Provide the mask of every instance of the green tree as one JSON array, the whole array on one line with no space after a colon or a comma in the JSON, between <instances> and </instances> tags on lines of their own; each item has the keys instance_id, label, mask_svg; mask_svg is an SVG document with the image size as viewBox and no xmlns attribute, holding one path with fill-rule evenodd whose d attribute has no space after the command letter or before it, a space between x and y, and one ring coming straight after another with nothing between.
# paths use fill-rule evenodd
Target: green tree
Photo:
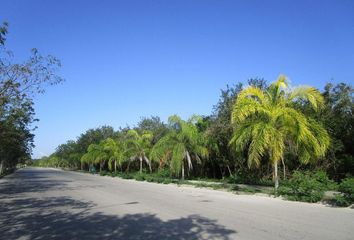
<instances>
[{"instance_id":1,"label":"green tree","mask_svg":"<svg viewBox=\"0 0 354 240\"><path fill-rule=\"evenodd\" d=\"M329 172L332 176L338 180L348 175L354 176L354 97L354 90L352 86L344 83L340 83L335 86L331 84L326 84L323 94L325 101L325 107L320 113L316 115L316 118L324 124L330 135L332 140L331 145L325 159L320 165Z\"/></svg>"},{"instance_id":2,"label":"green tree","mask_svg":"<svg viewBox=\"0 0 354 240\"><path fill-rule=\"evenodd\" d=\"M102 126L97 128L87 130L86 132L81 134L78 138L76 142L77 144L77 151L83 155L87 150L90 144L98 144L103 140L109 138L115 138L116 133L115 132L112 126Z\"/></svg>"},{"instance_id":3,"label":"green tree","mask_svg":"<svg viewBox=\"0 0 354 240\"><path fill-rule=\"evenodd\" d=\"M241 91L233 107L231 118L232 122L235 126L234 133L230 143L235 146L236 151L241 151L248 148L248 163L249 167L260 164L262 157L268 157L274 168L274 179L276 192L279 185L278 178L278 165L279 161L283 161L284 153L286 148L290 149L297 155L300 162L305 164L324 156L330 143L329 135L321 125L313 119L305 116L302 112L294 108L296 102L307 102L316 110L320 109L323 105L324 100L319 91L311 87L299 87L289 90L287 79L282 75L265 90L251 86Z\"/></svg>"},{"instance_id":4,"label":"green tree","mask_svg":"<svg viewBox=\"0 0 354 240\"><path fill-rule=\"evenodd\" d=\"M102 154L102 149L100 145L98 144L90 144L88 148L86 153L81 157L81 160L82 164L88 164L90 167L94 164L100 163L100 161Z\"/></svg>"},{"instance_id":5,"label":"green tree","mask_svg":"<svg viewBox=\"0 0 354 240\"><path fill-rule=\"evenodd\" d=\"M175 115L168 118L170 131L156 143L152 150L151 157L155 160L159 161L161 158L165 157L166 153L170 154L171 161L170 166L173 173L177 174L181 173L181 178L184 179L185 177L185 160L189 171L193 168L192 162L192 158L193 158L201 163L201 158L205 158L208 157L208 152L205 141L204 137L198 130L196 124L201 118L197 116L193 116L187 121L182 120L179 116Z\"/></svg>"},{"instance_id":6,"label":"green tree","mask_svg":"<svg viewBox=\"0 0 354 240\"><path fill-rule=\"evenodd\" d=\"M63 144L61 144L59 145L54 153L55 157L56 156L63 161L67 162L66 163L66 167L77 169L80 168L80 160L81 156L77 151L78 146L76 142L72 140L70 140Z\"/></svg>"},{"instance_id":7,"label":"green tree","mask_svg":"<svg viewBox=\"0 0 354 240\"><path fill-rule=\"evenodd\" d=\"M125 159L124 156L124 146L122 142L118 142L112 139L112 138L108 138L104 140L103 141L103 151L105 152L108 159L108 164L109 170L112 170L112 162L114 165L114 170L116 173L117 169L117 164L121 167Z\"/></svg>"},{"instance_id":8,"label":"green tree","mask_svg":"<svg viewBox=\"0 0 354 240\"><path fill-rule=\"evenodd\" d=\"M168 130L166 124L162 122L160 118L157 116L151 116L150 118L146 117L141 118L137 125L138 125L136 129L139 132L149 131L153 134L152 143L153 144L155 144L160 138L166 134Z\"/></svg>"},{"instance_id":9,"label":"green tree","mask_svg":"<svg viewBox=\"0 0 354 240\"><path fill-rule=\"evenodd\" d=\"M131 161L138 160L139 160L140 164L140 173L142 173L143 163L144 160L149 167L150 172L152 171L151 164L151 162L148 157L150 151L152 146L151 142L153 137L152 133L149 131L143 131L140 135L135 129L134 131L133 129L128 131L126 136L125 143L125 155L129 157Z\"/></svg>"},{"instance_id":10,"label":"green tree","mask_svg":"<svg viewBox=\"0 0 354 240\"><path fill-rule=\"evenodd\" d=\"M36 94L44 93L45 86L58 84L64 80L56 74L61 65L59 60L52 56L44 56L40 54L37 49L32 49L30 57L26 60L22 62L15 62L14 54L5 47L6 35L8 31L8 24L4 23L0 28L0 175L4 168L13 168L17 163L26 161L30 156L33 146L33 125L36 120L34 117L33 98Z\"/></svg>"}]
</instances>

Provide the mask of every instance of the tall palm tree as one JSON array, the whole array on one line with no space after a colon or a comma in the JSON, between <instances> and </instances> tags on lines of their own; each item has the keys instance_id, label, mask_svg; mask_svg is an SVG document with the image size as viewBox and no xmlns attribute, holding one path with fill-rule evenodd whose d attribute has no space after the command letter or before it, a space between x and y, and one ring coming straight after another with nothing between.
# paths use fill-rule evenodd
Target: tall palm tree
<instances>
[{"instance_id":1,"label":"tall palm tree","mask_svg":"<svg viewBox=\"0 0 354 240\"><path fill-rule=\"evenodd\" d=\"M152 146L151 142L153 137L153 134L149 131L144 131L140 134L135 130L132 129L127 132L125 143L125 155L127 156L133 161L138 159L140 162L140 173L142 173L143 163L143 161L145 161L149 167L150 172L152 171L151 167L151 163L148 157L148 155L150 151Z\"/></svg>"},{"instance_id":2,"label":"tall palm tree","mask_svg":"<svg viewBox=\"0 0 354 240\"><path fill-rule=\"evenodd\" d=\"M111 138L108 138L103 141L103 150L106 152L108 160L108 166L111 171L112 169L112 163L114 163L114 170L116 173L117 169L117 162L120 167L124 160L124 151L123 144L120 142L116 141Z\"/></svg>"},{"instance_id":3,"label":"tall palm tree","mask_svg":"<svg viewBox=\"0 0 354 240\"><path fill-rule=\"evenodd\" d=\"M248 166L259 165L262 157L267 156L274 168L274 172L275 192L279 186L278 175L278 163L283 160L284 152L286 148L296 153L300 162L305 164L324 156L329 145L330 141L329 135L323 127L316 121L306 116L300 111L296 109L295 104L307 102L316 111L322 107L324 101L319 91L312 87L302 86L292 89L289 88L288 82L286 76L280 75L278 79L270 85L268 89L264 91L255 87L249 87L241 91L233 107L231 120L235 127L234 133L232 138L230 144L235 146L237 152L248 148Z\"/></svg>"},{"instance_id":4,"label":"tall palm tree","mask_svg":"<svg viewBox=\"0 0 354 240\"><path fill-rule=\"evenodd\" d=\"M201 117L194 116L187 121L182 120L179 116L175 115L168 118L170 131L156 143L152 150L151 155L151 159L159 161L167 156L165 155L170 155L171 161L170 166L173 173L178 174L181 172L181 178L184 179L185 177L185 160L187 163L188 170L191 170L193 166L192 163L192 158L196 159L197 161L201 161L201 157L208 157L208 151L205 145L203 136L199 132L195 124Z\"/></svg>"},{"instance_id":5,"label":"tall palm tree","mask_svg":"<svg viewBox=\"0 0 354 240\"><path fill-rule=\"evenodd\" d=\"M84 164L89 164L90 168L93 164L95 164L99 163L99 161L101 153L101 147L97 144L90 144L88 148L86 153L81 157L81 163Z\"/></svg>"}]
</instances>

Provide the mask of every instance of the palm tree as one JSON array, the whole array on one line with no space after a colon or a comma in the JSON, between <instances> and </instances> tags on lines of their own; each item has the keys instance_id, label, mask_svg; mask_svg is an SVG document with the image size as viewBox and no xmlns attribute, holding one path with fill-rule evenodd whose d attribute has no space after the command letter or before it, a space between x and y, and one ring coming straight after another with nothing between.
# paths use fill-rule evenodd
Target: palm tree
<instances>
[{"instance_id":1,"label":"palm tree","mask_svg":"<svg viewBox=\"0 0 354 240\"><path fill-rule=\"evenodd\" d=\"M125 155L129 157L131 161L133 161L137 159L140 161L140 173L142 173L143 161L145 161L149 167L150 172L152 171L151 167L151 163L148 157L148 153L150 152L152 146L151 142L153 137L153 134L149 131L144 131L140 134L135 130L132 129L127 132L125 143Z\"/></svg>"},{"instance_id":2,"label":"palm tree","mask_svg":"<svg viewBox=\"0 0 354 240\"><path fill-rule=\"evenodd\" d=\"M208 151L205 145L203 136L199 132L195 124L201 117L194 116L187 121L182 120L179 116L175 115L168 118L170 131L156 143L152 150L151 155L151 159L158 161L161 159L166 158L166 155L170 155L171 162L170 166L173 173L178 174L181 172L181 178L184 179L185 177L185 161L187 162L188 170L191 170L193 166L192 163L192 157L200 162L202 157L208 157Z\"/></svg>"},{"instance_id":3,"label":"palm tree","mask_svg":"<svg viewBox=\"0 0 354 240\"><path fill-rule=\"evenodd\" d=\"M307 103L316 111L322 107L324 101L319 91L312 87L305 86L289 89L287 78L281 74L278 79L270 85L268 89L264 91L255 87L249 87L241 91L233 107L231 118L232 123L235 127L234 133L230 143L235 146L237 152L248 148L248 167L254 165L259 166L262 157L267 156L274 168L275 193L279 185L278 176L278 163L283 160L285 148L292 151L297 155L300 162L305 164L324 156L329 145L330 141L329 135L323 127L316 121L306 116L300 111L296 109L295 104Z\"/></svg>"},{"instance_id":4,"label":"palm tree","mask_svg":"<svg viewBox=\"0 0 354 240\"><path fill-rule=\"evenodd\" d=\"M113 138L108 138L103 141L103 150L106 152L108 160L108 166L111 171L112 169L112 163L114 163L114 170L116 173L117 169L117 162L120 167L124 160L124 151L123 144L112 139Z\"/></svg>"},{"instance_id":5,"label":"palm tree","mask_svg":"<svg viewBox=\"0 0 354 240\"><path fill-rule=\"evenodd\" d=\"M92 164L97 164L95 163L99 162L101 151L101 147L97 144L90 144L88 148L86 153L81 157L81 162L82 164L87 163L91 168Z\"/></svg>"}]
</instances>

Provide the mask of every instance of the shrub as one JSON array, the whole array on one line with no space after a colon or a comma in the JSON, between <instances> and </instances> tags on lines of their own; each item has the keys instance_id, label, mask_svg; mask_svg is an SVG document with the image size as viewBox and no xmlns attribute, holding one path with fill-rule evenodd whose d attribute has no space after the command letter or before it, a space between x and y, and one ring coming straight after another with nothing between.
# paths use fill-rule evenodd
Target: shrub
<instances>
[{"instance_id":1,"label":"shrub","mask_svg":"<svg viewBox=\"0 0 354 240\"><path fill-rule=\"evenodd\" d=\"M172 183L172 179L168 178L164 179L163 180L162 178L161 183L165 184L169 184Z\"/></svg>"},{"instance_id":2,"label":"shrub","mask_svg":"<svg viewBox=\"0 0 354 240\"><path fill-rule=\"evenodd\" d=\"M120 174L120 177L124 179L133 179L133 175L132 175L128 173L124 173Z\"/></svg>"},{"instance_id":3,"label":"shrub","mask_svg":"<svg viewBox=\"0 0 354 240\"><path fill-rule=\"evenodd\" d=\"M138 181L145 181L146 179L146 174L144 173L139 173L134 175L134 179Z\"/></svg>"},{"instance_id":4,"label":"shrub","mask_svg":"<svg viewBox=\"0 0 354 240\"><path fill-rule=\"evenodd\" d=\"M170 169L162 169L164 170L160 170L155 174L157 177L164 178L171 178L171 174L169 170Z\"/></svg>"},{"instance_id":5,"label":"shrub","mask_svg":"<svg viewBox=\"0 0 354 240\"><path fill-rule=\"evenodd\" d=\"M279 194L283 196L289 200L311 202L317 202L321 200L324 196L324 192L329 189L333 188L334 182L329 179L326 173L322 171L312 172L307 171L305 172L295 171L293 175L289 181L283 182L282 186L279 189Z\"/></svg>"},{"instance_id":6,"label":"shrub","mask_svg":"<svg viewBox=\"0 0 354 240\"><path fill-rule=\"evenodd\" d=\"M273 180L266 179L260 178L262 179L255 178L251 176L247 176L237 175L235 173L235 175L228 177L223 180L225 183L238 184L246 184L257 185L268 186L272 186L275 184L271 181Z\"/></svg>"},{"instance_id":7,"label":"shrub","mask_svg":"<svg viewBox=\"0 0 354 240\"><path fill-rule=\"evenodd\" d=\"M336 198L336 204L340 206L348 206L354 203L354 178L346 178L348 179L344 179L339 186L338 189L342 194L343 195L337 195Z\"/></svg>"}]
</instances>

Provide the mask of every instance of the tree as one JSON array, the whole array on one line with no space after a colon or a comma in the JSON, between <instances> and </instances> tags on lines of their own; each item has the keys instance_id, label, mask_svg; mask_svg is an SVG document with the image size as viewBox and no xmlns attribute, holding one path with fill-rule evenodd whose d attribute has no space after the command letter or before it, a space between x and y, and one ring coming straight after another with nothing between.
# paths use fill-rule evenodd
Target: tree
<instances>
[{"instance_id":1,"label":"tree","mask_svg":"<svg viewBox=\"0 0 354 240\"><path fill-rule=\"evenodd\" d=\"M321 112L317 114L313 114L317 120L323 122L331 137L331 145L325 158L320 164L321 167L325 169L333 177L338 180L349 175L354 176L354 97L354 90L352 86L344 83L340 83L336 85L328 84L327 83L322 94L324 96L325 106Z\"/></svg>"},{"instance_id":2,"label":"tree","mask_svg":"<svg viewBox=\"0 0 354 240\"><path fill-rule=\"evenodd\" d=\"M297 155L300 162L305 164L324 156L330 143L330 139L328 134L322 126L312 118L307 117L300 111L295 108L295 103L307 102L315 110L319 110L323 105L324 101L319 91L311 87L299 87L289 90L288 82L285 76L282 75L265 90L251 86L241 91L233 107L231 118L232 122L236 127L230 143L235 146L236 151L241 151L248 148L248 163L249 167L254 165L258 166L263 157L268 157L274 168L275 192L279 186L278 177L278 165L279 161L283 161L284 153L286 148L293 151Z\"/></svg>"},{"instance_id":3,"label":"tree","mask_svg":"<svg viewBox=\"0 0 354 240\"><path fill-rule=\"evenodd\" d=\"M80 166L80 160L81 156L77 151L78 146L76 142L72 140L70 140L63 144L61 144L59 145L54 153L55 157L56 156L63 161L65 161L67 166L66 167L78 169Z\"/></svg>"},{"instance_id":4,"label":"tree","mask_svg":"<svg viewBox=\"0 0 354 240\"><path fill-rule=\"evenodd\" d=\"M253 169L252 173L248 170L245 157L241 154L230 151L229 142L232 137L234 124L231 124L231 115L233 107L238 95L243 89L243 83L238 83L231 86L227 85L226 89L222 89L219 101L213 108L213 113L210 117L206 118L207 122L206 134L208 141L208 148L210 152L209 164L210 172L214 178L221 176L222 177L228 172L230 176L234 174L250 177L251 176L262 174L264 169L257 171ZM267 82L262 78L252 78L247 80L248 85L263 89L267 89Z\"/></svg>"},{"instance_id":5,"label":"tree","mask_svg":"<svg viewBox=\"0 0 354 240\"><path fill-rule=\"evenodd\" d=\"M109 126L102 126L94 129L90 129L80 135L76 141L78 150L77 151L83 155L87 150L90 144L98 144L103 140L109 138L113 138L115 137L115 133L113 127Z\"/></svg>"},{"instance_id":6,"label":"tree","mask_svg":"<svg viewBox=\"0 0 354 240\"><path fill-rule=\"evenodd\" d=\"M150 118L146 117L141 118L137 125L138 125L137 128L134 128L139 132L149 131L153 134L152 143L153 144L155 144L160 138L166 134L168 130L166 126L166 124L161 121L160 117L156 116L151 116Z\"/></svg>"},{"instance_id":7,"label":"tree","mask_svg":"<svg viewBox=\"0 0 354 240\"><path fill-rule=\"evenodd\" d=\"M200 117L196 116L191 117L188 121L184 121L178 115L174 115L168 118L170 131L156 143L152 150L151 157L155 160L159 160L165 156L169 152L171 160L170 166L173 173L178 174L181 172L181 178L184 179L185 177L185 165L184 163L186 160L188 169L190 171L193 167L192 162L192 158L193 158L201 163L201 158L205 158L208 157L208 151L206 147L205 140L201 133L197 130L196 124L200 119Z\"/></svg>"},{"instance_id":8,"label":"tree","mask_svg":"<svg viewBox=\"0 0 354 240\"><path fill-rule=\"evenodd\" d=\"M13 168L18 163L30 158L33 146L33 123L37 120L34 118L33 97L37 94L44 93L46 85L56 85L64 80L56 74L61 65L60 61L56 58L52 56L42 56L37 49L32 49L31 55L26 61L19 63L14 63L14 54L5 47L6 39L6 35L8 31L8 24L4 23L0 28L0 175L5 167Z\"/></svg>"},{"instance_id":9,"label":"tree","mask_svg":"<svg viewBox=\"0 0 354 240\"><path fill-rule=\"evenodd\" d=\"M102 152L101 148L99 144L90 144L88 148L86 153L81 157L81 163L84 164L89 164L89 166L91 166L100 162L100 156L102 153Z\"/></svg>"},{"instance_id":10,"label":"tree","mask_svg":"<svg viewBox=\"0 0 354 240\"><path fill-rule=\"evenodd\" d=\"M151 143L153 135L150 131L144 131L140 134L135 130L128 130L125 141L126 146L125 155L127 156L133 161L138 159L140 163L140 173L142 173L143 163L144 160L149 167L150 172L152 171L151 164L150 159L149 161L148 155L151 149L152 145Z\"/></svg>"},{"instance_id":11,"label":"tree","mask_svg":"<svg viewBox=\"0 0 354 240\"><path fill-rule=\"evenodd\" d=\"M116 141L111 138L106 138L108 139L103 140L103 149L106 154L107 154L108 160L108 164L109 170L112 170L112 163L114 163L114 170L116 173L117 169L117 162L120 167L125 159L124 156L124 147L123 143L119 142Z\"/></svg>"}]
</instances>

